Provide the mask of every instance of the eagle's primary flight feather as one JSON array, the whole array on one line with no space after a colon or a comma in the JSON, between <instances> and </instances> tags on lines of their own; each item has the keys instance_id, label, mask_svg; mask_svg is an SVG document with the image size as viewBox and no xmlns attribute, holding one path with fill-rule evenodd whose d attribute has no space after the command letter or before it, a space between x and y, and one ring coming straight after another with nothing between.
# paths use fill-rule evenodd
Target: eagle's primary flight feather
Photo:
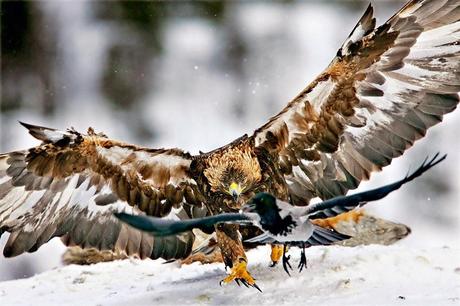
<instances>
[{"instance_id":1,"label":"eagle's primary flight feather","mask_svg":"<svg viewBox=\"0 0 460 306\"><path fill-rule=\"evenodd\" d=\"M443 115L454 110L459 102L460 80L460 6L459 0L412 0L380 27L376 27L371 5L367 10L328 67L278 114L249 136L244 136L228 145L208 153L193 156L178 149L152 149L135 146L112 140L91 130L84 134L71 130L63 132L52 129L24 124L32 135L43 142L35 148L0 155L0 232L11 232L4 251L6 257L36 250L54 236L60 236L67 245L117 250L142 257L183 258L191 252L194 234L190 232L171 237L153 237L127 227L112 216L112 212L125 212L177 219L184 219L233 211L258 192L268 192L295 205L307 205L313 197L327 199L344 194L400 155L426 133L427 129L442 120ZM245 258L237 225L219 225L215 228L225 264L231 266ZM237 186L239 195L227 193L229 186ZM241 234L253 235L250 230Z\"/></svg>"}]
</instances>

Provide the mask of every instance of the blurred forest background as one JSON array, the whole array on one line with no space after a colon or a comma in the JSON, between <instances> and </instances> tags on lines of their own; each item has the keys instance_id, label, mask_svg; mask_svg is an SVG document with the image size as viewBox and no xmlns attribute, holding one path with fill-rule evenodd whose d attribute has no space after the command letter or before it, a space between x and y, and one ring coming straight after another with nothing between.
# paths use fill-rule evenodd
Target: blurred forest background
<instances>
[{"instance_id":1,"label":"blurred forest background","mask_svg":"<svg viewBox=\"0 0 460 306\"><path fill-rule=\"evenodd\" d=\"M316 1L187 2L77 1L1 1L1 64L0 151L4 152L33 146L38 143L18 124L18 120L62 129L72 126L81 131L91 126L115 139L153 147L179 147L194 153L213 149L257 128L280 109L325 68L366 8L368 1ZM369 208L373 213L411 226L414 233L402 243L426 247L444 245L459 248L460 174L460 110L446 117L443 123L430 130L427 137L382 172L359 187L364 189L398 179L421 162L425 156L439 151L449 154L448 160L417 181ZM65 248L55 239L36 253L12 259L0 258L0 281L29 276L60 264L60 255ZM402 5L405 1L373 1L378 23L382 23ZM6 233L0 241L1 248L6 241Z\"/></svg>"}]
</instances>

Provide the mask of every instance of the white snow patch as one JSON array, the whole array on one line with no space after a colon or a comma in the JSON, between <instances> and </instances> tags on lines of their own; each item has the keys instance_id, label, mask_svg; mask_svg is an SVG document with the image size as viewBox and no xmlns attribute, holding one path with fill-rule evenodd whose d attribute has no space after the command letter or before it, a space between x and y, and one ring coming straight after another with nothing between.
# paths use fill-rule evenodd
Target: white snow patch
<instances>
[{"instance_id":1,"label":"white snow patch","mask_svg":"<svg viewBox=\"0 0 460 306\"><path fill-rule=\"evenodd\" d=\"M255 304L302 305L402 305L456 305L460 299L460 262L460 250L448 248L416 249L399 246L364 246L355 248L337 247L314 247L307 250L308 269L300 274L294 270L289 278L280 265L274 268L269 268L269 247L264 247L248 252L249 270L257 280L263 294L251 288L239 287L233 283L220 288L219 281L225 276L223 264L213 264L203 265L196 263L180 267L176 264L164 264L160 261L125 260L88 266L68 266L40 274L31 278L0 283L0 299L3 305L29 305L31 300L36 305L121 305L210 304L251 305ZM294 248L290 251L293 265L299 260L299 250Z\"/></svg>"}]
</instances>

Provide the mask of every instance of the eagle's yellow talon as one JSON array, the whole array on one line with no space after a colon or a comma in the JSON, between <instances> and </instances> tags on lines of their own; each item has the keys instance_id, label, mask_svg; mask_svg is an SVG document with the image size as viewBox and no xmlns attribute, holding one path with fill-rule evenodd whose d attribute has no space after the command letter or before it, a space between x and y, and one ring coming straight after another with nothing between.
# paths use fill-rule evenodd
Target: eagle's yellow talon
<instances>
[{"instance_id":1,"label":"eagle's yellow talon","mask_svg":"<svg viewBox=\"0 0 460 306\"><path fill-rule=\"evenodd\" d=\"M256 288L260 290L256 284L255 279L251 276L247 270L247 261L243 258L239 258L235 264L234 264L230 274L219 283L222 284L227 284L233 281L237 282L238 285L240 281L245 285L248 285Z\"/></svg>"},{"instance_id":2,"label":"eagle's yellow talon","mask_svg":"<svg viewBox=\"0 0 460 306\"><path fill-rule=\"evenodd\" d=\"M281 258L283 254L283 245L279 245L275 244L273 245L271 245L271 258L272 264L269 266L273 267L278 263Z\"/></svg>"}]
</instances>

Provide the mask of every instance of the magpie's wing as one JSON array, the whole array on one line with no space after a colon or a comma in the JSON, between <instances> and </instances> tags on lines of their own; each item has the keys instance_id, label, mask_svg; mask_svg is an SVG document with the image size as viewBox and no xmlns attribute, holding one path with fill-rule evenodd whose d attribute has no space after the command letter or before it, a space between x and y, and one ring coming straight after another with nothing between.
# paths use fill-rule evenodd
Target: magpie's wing
<instances>
[{"instance_id":1,"label":"magpie's wing","mask_svg":"<svg viewBox=\"0 0 460 306\"><path fill-rule=\"evenodd\" d=\"M345 235L333 230L324 228L313 224L314 228L312 235L304 242L306 247L317 245L330 245L335 242L345 240L351 238L351 236ZM270 244L275 243L279 243L273 237L269 236L267 232L265 232L257 236L250 239L245 240L245 242L250 243ZM291 245L296 245L300 246L300 243L292 242Z\"/></svg>"},{"instance_id":2,"label":"magpie's wing","mask_svg":"<svg viewBox=\"0 0 460 306\"><path fill-rule=\"evenodd\" d=\"M311 236L306 242L306 247L317 245L330 245L336 242L346 240L352 237L333 230L324 228L316 225L314 225L314 230Z\"/></svg>"},{"instance_id":3,"label":"magpie's wing","mask_svg":"<svg viewBox=\"0 0 460 306\"><path fill-rule=\"evenodd\" d=\"M333 217L340 214L364 205L368 202L382 199L390 193L400 188L404 184L414 179L422 174L445 159L447 155L444 155L438 158L439 154L438 152L432 159L427 162L428 158L427 157L420 167L412 174L407 176L403 179L388 185L367 191L347 196L341 196L309 206L306 211L306 215L309 215L309 219L317 219Z\"/></svg>"},{"instance_id":4,"label":"magpie's wing","mask_svg":"<svg viewBox=\"0 0 460 306\"><path fill-rule=\"evenodd\" d=\"M277 241L273 238L270 236L269 236L267 232L265 232L261 234L252 238L246 240L243 242L250 243L267 244L276 243Z\"/></svg>"},{"instance_id":5,"label":"magpie's wing","mask_svg":"<svg viewBox=\"0 0 460 306\"><path fill-rule=\"evenodd\" d=\"M115 213L114 215L119 219L133 227L149 233L157 237L173 235L192 230L196 228L203 230L206 230L214 226L215 224L225 222L237 222L242 223L249 222L249 220L245 215L236 213L226 213L213 216L187 220L170 220L142 215L134 215L123 213Z\"/></svg>"}]
</instances>

